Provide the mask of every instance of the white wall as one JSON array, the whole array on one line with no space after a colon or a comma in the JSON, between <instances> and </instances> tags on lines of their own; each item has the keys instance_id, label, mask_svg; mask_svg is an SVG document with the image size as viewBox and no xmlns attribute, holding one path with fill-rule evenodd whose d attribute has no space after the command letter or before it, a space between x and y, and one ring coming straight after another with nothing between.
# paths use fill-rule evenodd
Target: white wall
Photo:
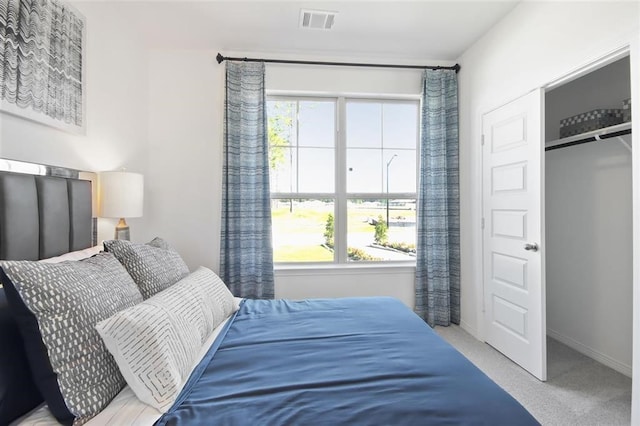
<instances>
[{"instance_id":1,"label":"white wall","mask_svg":"<svg viewBox=\"0 0 640 426\"><path fill-rule=\"evenodd\" d=\"M415 267L409 266L405 267L369 267L334 269L310 269L304 270L294 269L276 270L276 298L300 299L313 298L384 296L395 297L413 309L415 302L414 289Z\"/></svg>"},{"instance_id":2,"label":"white wall","mask_svg":"<svg viewBox=\"0 0 640 426\"><path fill-rule=\"evenodd\" d=\"M480 142L482 114L524 94L535 88L543 86L634 40L639 30L639 4L630 2L524 2L516 7L512 12L458 59L462 69L459 75L460 92L461 232L462 281L461 285L462 325L473 334L481 337L482 299L482 252L480 223L481 215L481 156Z\"/></svg>"},{"instance_id":3,"label":"white wall","mask_svg":"<svg viewBox=\"0 0 640 426\"><path fill-rule=\"evenodd\" d=\"M419 96L421 92L421 82L422 74L420 70L408 69L363 68L349 67L336 67L300 65L267 64L265 85L268 91L278 91L315 94L314 93L372 95L386 95ZM358 63L357 59L351 60Z\"/></svg>"},{"instance_id":4,"label":"white wall","mask_svg":"<svg viewBox=\"0 0 640 426\"><path fill-rule=\"evenodd\" d=\"M148 131L149 139L147 185L148 206L150 214L146 219L140 241L146 241L157 235L167 239L181 254L191 269L201 265L218 271L219 265L220 229L220 199L221 195L224 77L224 67L215 63L215 51L157 51L149 51L148 76Z\"/></svg>"},{"instance_id":5,"label":"white wall","mask_svg":"<svg viewBox=\"0 0 640 426\"><path fill-rule=\"evenodd\" d=\"M546 187L547 329L549 335L629 376L632 370L632 220L631 153L618 141L610 139L605 142L585 144L546 152Z\"/></svg>"},{"instance_id":6,"label":"white wall","mask_svg":"<svg viewBox=\"0 0 640 426\"><path fill-rule=\"evenodd\" d=\"M110 170L124 167L132 171L146 172L146 117L147 101L145 81L147 72L145 52L138 41L134 27L125 25L114 27L113 23L122 20L122 14L105 4L80 3L75 6L84 14L88 23L87 28L85 57L86 65L86 135L76 135L0 112L0 157L93 171ZM110 220L99 220L99 239L112 238L115 222ZM134 237L138 231L137 226L140 220L133 219L129 221Z\"/></svg>"}]
</instances>

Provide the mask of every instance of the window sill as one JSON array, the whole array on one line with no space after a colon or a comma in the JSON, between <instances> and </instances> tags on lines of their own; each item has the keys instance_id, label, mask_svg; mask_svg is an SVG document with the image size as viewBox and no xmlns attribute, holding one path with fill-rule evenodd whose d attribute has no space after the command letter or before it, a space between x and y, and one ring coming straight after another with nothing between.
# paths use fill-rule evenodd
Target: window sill
<instances>
[{"instance_id":1,"label":"window sill","mask_svg":"<svg viewBox=\"0 0 640 426\"><path fill-rule=\"evenodd\" d=\"M415 262L386 262L384 263L376 263L338 264L334 263L320 264L276 264L274 268L276 275L283 276L307 275L311 274L326 275L357 275L365 273L387 274L410 273L414 273L416 268Z\"/></svg>"}]
</instances>

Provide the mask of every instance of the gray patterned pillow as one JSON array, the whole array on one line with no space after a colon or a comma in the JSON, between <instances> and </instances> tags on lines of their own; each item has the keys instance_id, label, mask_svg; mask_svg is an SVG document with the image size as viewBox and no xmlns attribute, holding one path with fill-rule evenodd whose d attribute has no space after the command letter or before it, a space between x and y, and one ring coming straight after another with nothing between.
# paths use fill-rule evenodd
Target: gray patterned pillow
<instances>
[{"instance_id":1,"label":"gray patterned pillow","mask_svg":"<svg viewBox=\"0 0 640 426\"><path fill-rule=\"evenodd\" d=\"M174 284L189 274L189 269L178 253L163 239L157 237L147 244L138 244L122 240L111 240L103 242L105 250L114 254L123 265L137 284L145 300Z\"/></svg>"},{"instance_id":2,"label":"gray patterned pillow","mask_svg":"<svg viewBox=\"0 0 640 426\"><path fill-rule=\"evenodd\" d=\"M99 322L126 308L133 306L143 300L137 287L127 272L112 254L100 253L88 259L51 264L27 261L1 261L0 277L22 333L30 364L35 380L53 415L64 424L82 424L101 411L123 387L125 382L115 361L108 351L94 327Z\"/></svg>"}]
</instances>

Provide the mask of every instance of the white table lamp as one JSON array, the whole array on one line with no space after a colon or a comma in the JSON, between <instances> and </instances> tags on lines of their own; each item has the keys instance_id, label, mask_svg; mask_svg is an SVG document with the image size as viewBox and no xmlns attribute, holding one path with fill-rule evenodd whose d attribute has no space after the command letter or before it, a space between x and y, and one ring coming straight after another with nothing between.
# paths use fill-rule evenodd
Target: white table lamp
<instances>
[{"instance_id":1,"label":"white table lamp","mask_svg":"<svg viewBox=\"0 0 640 426\"><path fill-rule=\"evenodd\" d=\"M116 227L115 232L115 239L130 240L130 235L129 227L126 223L125 218L139 217L143 216L144 178L142 174L122 171L113 171L99 173L99 216L109 218L119 218L119 222Z\"/></svg>"}]
</instances>

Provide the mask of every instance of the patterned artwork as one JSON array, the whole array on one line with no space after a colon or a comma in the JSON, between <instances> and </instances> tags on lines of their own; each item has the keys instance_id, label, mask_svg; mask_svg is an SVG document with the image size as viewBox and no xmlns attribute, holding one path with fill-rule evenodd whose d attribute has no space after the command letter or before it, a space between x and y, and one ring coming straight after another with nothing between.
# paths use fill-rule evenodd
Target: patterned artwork
<instances>
[{"instance_id":1,"label":"patterned artwork","mask_svg":"<svg viewBox=\"0 0 640 426\"><path fill-rule=\"evenodd\" d=\"M83 73L83 43L85 28L84 18L71 6L56 0L0 0L0 109L4 111L73 132L82 132L84 128Z\"/></svg>"}]
</instances>

